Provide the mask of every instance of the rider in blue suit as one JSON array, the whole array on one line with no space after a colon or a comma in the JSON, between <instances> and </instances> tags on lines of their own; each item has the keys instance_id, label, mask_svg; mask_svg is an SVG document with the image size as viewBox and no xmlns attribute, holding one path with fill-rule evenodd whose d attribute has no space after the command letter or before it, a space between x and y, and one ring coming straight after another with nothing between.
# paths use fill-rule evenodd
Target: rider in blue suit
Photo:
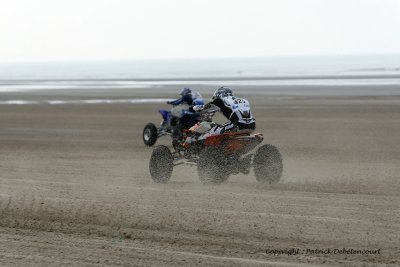
<instances>
[{"instance_id":1,"label":"rider in blue suit","mask_svg":"<svg viewBox=\"0 0 400 267\"><path fill-rule=\"evenodd\" d=\"M189 88L185 86L180 93L181 97L178 99L172 101L168 101L167 103L175 106L178 105L185 104L191 107L195 105L203 105L204 102L201 96L198 92L194 92ZM173 132L173 139L177 139L180 135L183 128L190 127L194 125L198 120L199 113L187 110L184 110L179 118L179 123L176 127Z\"/></svg>"},{"instance_id":2,"label":"rider in blue suit","mask_svg":"<svg viewBox=\"0 0 400 267\"><path fill-rule=\"evenodd\" d=\"M202 105L205 103L204 102L200 94L200 93L192 91L189 87L184 87L180 93L181 97L178 99L171 101L169 101L166 103L176 106L176 105L185 104L190 106L191 107L195 105ZM179 120L180 120L181 125L185 125L189 127L193 125L195 122L198 115L196 112L193 112L188 110L184 110Z\"/></svg>"},{"instance_id":3,"label":"rider in blue suit","mask_svg":"<svg viewBox=\"0 0 400 267\"><path fill-rule=\"evenodd\" d=\"M181 98L172 101L168 101L167 104L175 105L186 104L191 106L193 103L192 92L190 88L186 87L184 88L183 88L180 94L181 96Z\"/></svg>"}]
</instances>

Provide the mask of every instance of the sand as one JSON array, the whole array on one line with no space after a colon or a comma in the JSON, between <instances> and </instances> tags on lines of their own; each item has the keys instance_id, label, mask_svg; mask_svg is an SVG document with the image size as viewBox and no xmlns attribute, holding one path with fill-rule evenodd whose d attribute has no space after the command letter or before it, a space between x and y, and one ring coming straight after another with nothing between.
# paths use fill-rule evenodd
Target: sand
<instances>
[{"instance_id":1,"label":"sand","mask_svg":"<svg viewBox=\"0 0 400 267\"><path fill-rule=\"evenodd\" d=\"M328 265L359 266L400 265L400 239L400 88L395 86L381 88L361 87L340 87L333 93L332 87L286 88L267 87L232 88L250 100L257 120L257 131L264 133L266 143L274 144L280 149L284 160L284 173L281 181L275 185L260 185L252 174L231 176L227 182L219 186L201 185L195 167L177 166L168 184L156 184L150 179L148 163L152 149L144 146L141 137L143 126L148 122L158 123L161 119L156 109L169 107L164 104L142 104L0 105L0 266L103 266L107 265L184 266L293 266ZM151 88L113 91L45 91L25 93L1 93L1 99L78 99L163 97L170 98L175 97L177 89L167 88L163 90ZM272 250L293 249L300 249L292 255L285 253L272 254ZM198 87L207 98L212 91L211 87ZM330 253L311 253L308 249L330 249ZM376 251L371 255L361 255L353 252L363 250ZM170 139L165 137L156 143L170 146ZM343 248L355 251L343 253Z\"/></svg>"}]
</instances>

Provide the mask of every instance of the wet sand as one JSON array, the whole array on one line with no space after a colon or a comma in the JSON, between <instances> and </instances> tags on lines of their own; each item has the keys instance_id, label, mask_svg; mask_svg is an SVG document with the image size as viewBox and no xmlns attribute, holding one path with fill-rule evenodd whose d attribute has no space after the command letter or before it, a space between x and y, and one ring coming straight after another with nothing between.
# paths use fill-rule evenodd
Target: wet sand
<instances>
[{"instance_id":1,"label":"wet sand","mask_svg":"<svg viewBox=\"0 0 400 267\"><path fill-rule=\"evenodd\" d=\"M334 93L327 87L295 88L259 87L232 88L250 100L257 120L257 130L265 134L265 143L275 144L280 150L284 160L284 171L282 181L275 185L260 185L252 175L236 175L220 186L204 186L199 182L195 167L180 166L175 169L170 183L163 185L153 183L148 172L148 162L152 149L144 146L141 137L143 126L148 122L158 123L161 119L156 109L169 107L163 104L142 104L0 105L0 264L10 266L46 265L59 266L147 265L168 266L180 265L257 266L305 266L322 264L352 266L399 265L400 239L400 122L400 87L373 88L369 86L341 87ZM170 87L162 90L156 88L109 91L77 90L42 91L26 93L1 93L1 99L58 99L145 98L149 97L174 98L177 90ZM380 254L371 255L322 253L310 254L306 249L329 249L380 250ZM265 250L300 248L298 255L273 255ZM211 87L198 86L204 97L210 97ZM165 137L156 144L170 145L170 139Z\"/></svg>"}]
</instances>

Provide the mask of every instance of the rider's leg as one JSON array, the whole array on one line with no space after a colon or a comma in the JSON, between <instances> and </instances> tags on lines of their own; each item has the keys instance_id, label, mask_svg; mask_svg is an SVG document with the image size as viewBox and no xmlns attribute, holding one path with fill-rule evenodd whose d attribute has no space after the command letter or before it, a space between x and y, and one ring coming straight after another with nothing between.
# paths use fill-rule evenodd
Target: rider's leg
<instances>
[{"instance_id":1,"label":"rider's leg","mask_svg":"<svg viewBox=\"0 0 400 267\"><path fill-rule=\"evenodd\" d=\"M232 123L233 122L229 122L219 126L218 125L214 127L210 130L210 134L223 134L223 133L231 131L236 128L236 124Z\"/></svg>"}]
</instances>

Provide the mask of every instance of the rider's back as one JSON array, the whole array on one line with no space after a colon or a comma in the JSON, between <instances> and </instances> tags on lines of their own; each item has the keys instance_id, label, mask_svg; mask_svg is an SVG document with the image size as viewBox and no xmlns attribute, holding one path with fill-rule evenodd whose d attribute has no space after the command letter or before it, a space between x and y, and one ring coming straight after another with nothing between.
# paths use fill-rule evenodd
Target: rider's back
<instances>
[{"instance_id":1,"label":"rider's back","mask_svg":"<svg viewBox=\"0 0 400 267\"><path fill-rule=\"evenodd\" d=\"M229 120L234 123L250 124L256 122L252 115L249 101L243 98L232 96L227 96L220 98L216 99L211 103L219 107L224 116Z\"/></svg>"}]
</instances>

